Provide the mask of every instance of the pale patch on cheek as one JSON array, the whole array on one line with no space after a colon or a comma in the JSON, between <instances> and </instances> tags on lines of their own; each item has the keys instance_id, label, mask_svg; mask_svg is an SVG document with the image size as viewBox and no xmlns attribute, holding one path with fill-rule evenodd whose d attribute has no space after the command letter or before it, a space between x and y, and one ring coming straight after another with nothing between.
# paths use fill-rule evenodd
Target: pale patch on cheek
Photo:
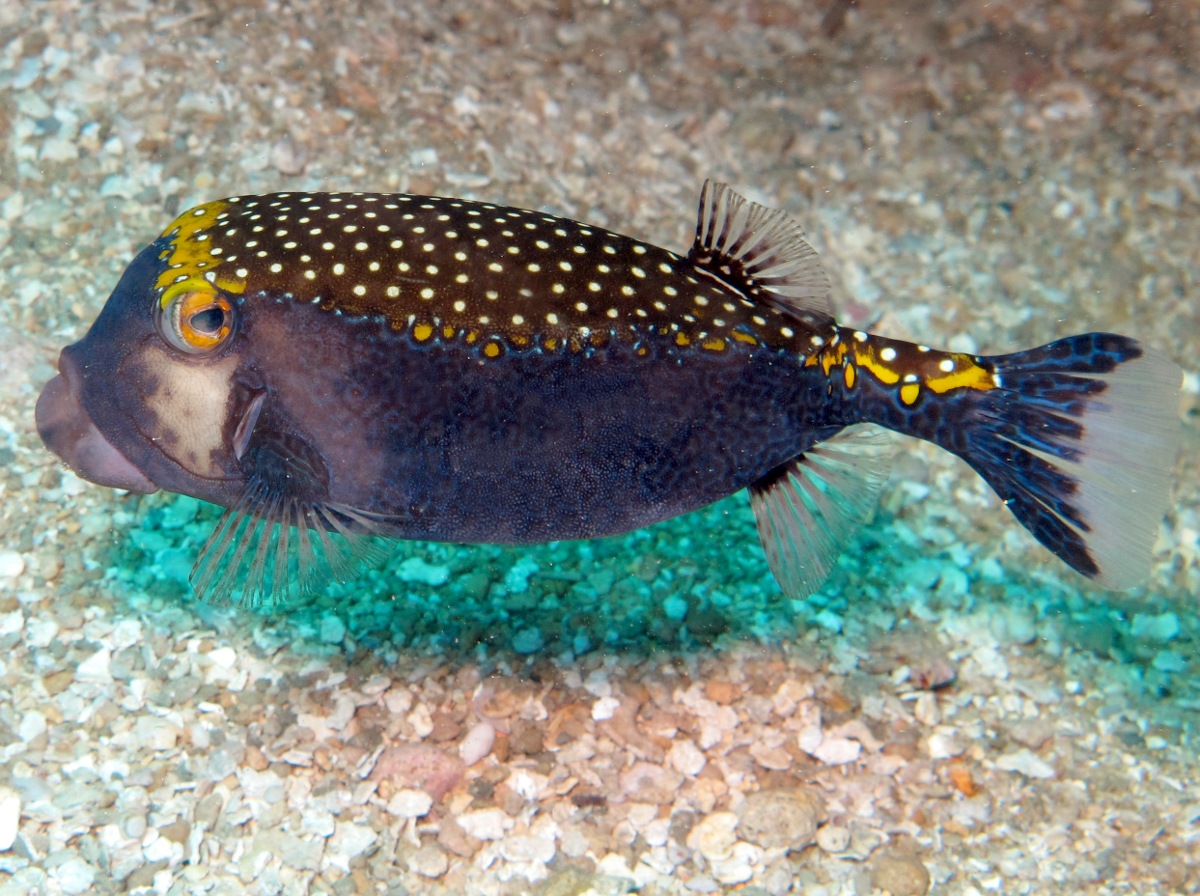
<instances>
[{"instance_id":1,"label":"pale patch on cheek","mask_svg":"<svg viewBox=\"0 0 1200 896\"><path fill-rule=\"evenodd\" d=\"M237 355L230 355L216 362L185 362L156 345L146 347L140 360L155 383L154 391L144 394L145 406L155 416L154 432L150 434L162 451L191 473L203 477L221 477L229 475L220 458L228 456L230 449L223 439L229 414L233 377L239 362Z\"/></svg>"}]
</instances>

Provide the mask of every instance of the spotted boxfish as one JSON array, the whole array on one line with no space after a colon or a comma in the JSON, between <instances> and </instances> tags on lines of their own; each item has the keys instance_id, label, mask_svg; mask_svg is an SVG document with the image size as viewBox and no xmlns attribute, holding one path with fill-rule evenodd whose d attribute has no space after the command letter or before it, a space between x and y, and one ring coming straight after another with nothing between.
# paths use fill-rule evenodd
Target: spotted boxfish
<instances>
[{"instance_id":1,"label":"spotted boxfish","mask_svg":"<svg viewBox=\"0 0 1200 896\"><path fill-rule=\"evenodd\" d=\"M61 351L58 374L38 398L36 422L44 443L80 476L102 485L146 493L165 488L227 508L195 563L192 585L209 600L255 603L275 599L293 583L319 583L315 570L332 563L340 574L373 536L464 543L530 543L613 535L679 516L747 488L768 564L785 594L800 598L820 585L888 476L885 429L931 441L967 461L1041 544L1101 587L1126 588L1144 579L1167 502L1179 436L1180 368L1128 337L1104 333L1071 336L1028 351L990 356L939 350L840 326L831 309L829 281L800 228L786 214L746 200L724 184L704 183L693 244L686 256L558 215L462 199L400 194L290 192L225 198L187 210L132 261L85 338Z\"/></svg>"}]
</instances>

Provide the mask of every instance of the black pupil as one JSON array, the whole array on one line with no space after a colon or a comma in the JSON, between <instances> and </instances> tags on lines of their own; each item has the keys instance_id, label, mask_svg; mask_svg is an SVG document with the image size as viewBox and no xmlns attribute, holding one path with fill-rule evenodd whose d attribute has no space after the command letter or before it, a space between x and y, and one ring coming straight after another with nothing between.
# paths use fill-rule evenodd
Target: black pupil
<instances>
[{"instance_id":1,"label":"black pupil","mask_svg":"<svg viewBox=\"0 0 1200 896\"><path fill-rule=\"evenodd\" d=\"M225 310L215 306L194 313L189 320L189 325L195 330L202 333L213 335L219 333L225 322Z\"/></svg>"}]
</instances>

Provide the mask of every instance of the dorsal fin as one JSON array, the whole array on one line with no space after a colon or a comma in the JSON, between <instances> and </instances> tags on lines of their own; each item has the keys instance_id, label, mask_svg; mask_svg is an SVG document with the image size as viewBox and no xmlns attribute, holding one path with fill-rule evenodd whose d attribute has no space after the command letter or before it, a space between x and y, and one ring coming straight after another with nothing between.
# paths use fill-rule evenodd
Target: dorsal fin
<instances>
[{"instance_id":1,"label":"dorsal fin","mask_svg":"<svg viewBox=\"0 0 1200 896\"><path fill-rule=\"evenodd\" d=\"M725 184L705 180L700 197L696 235L688 257L697 268L756 301L762 301L810 324L833 323L830 285L816 252L805 239L802 229L784 213L747 200Z\"/></svg>"}]
</instances>

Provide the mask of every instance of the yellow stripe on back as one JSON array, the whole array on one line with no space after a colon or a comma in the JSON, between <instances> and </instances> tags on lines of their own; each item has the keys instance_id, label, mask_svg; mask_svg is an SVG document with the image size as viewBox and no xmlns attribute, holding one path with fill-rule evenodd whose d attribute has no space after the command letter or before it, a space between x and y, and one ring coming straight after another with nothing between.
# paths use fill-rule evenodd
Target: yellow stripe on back
<instances>
[{"instance_id":1,"label":"yellow stripe on back","mask_svg":"<svg viewBox=\"0 0 1200 896\"><path fill-rule=\"evenodd\" d=\"M224 260L220 255L213 255L209 232L221 219L229 207L228 200L218 200L192 209L179 216L163 233L160 238L170 238L168 248L159 256L168 264L155 283L159 290L194 279L199 282L217 283L209 277ZM239 283L244 287L244 281L239 278L225 278L217 287L237 293ZM165 307L169 299L164 296L160 299Z\"/></svg>"},{"instance_id":2,"label":"yellow stripe on back","mask_svg":"<svg viewBox=\"0 0 1200 896\"><path fill-rule=\"evenodd\" d=\"M972 356L958 353L947 356L955 365L952 372L940 376L924 378L923 382L932 391L942 393L961 388L970 388L988 390L997 387L992 373L978 364Z\"/></svg>"}]
</instances>

